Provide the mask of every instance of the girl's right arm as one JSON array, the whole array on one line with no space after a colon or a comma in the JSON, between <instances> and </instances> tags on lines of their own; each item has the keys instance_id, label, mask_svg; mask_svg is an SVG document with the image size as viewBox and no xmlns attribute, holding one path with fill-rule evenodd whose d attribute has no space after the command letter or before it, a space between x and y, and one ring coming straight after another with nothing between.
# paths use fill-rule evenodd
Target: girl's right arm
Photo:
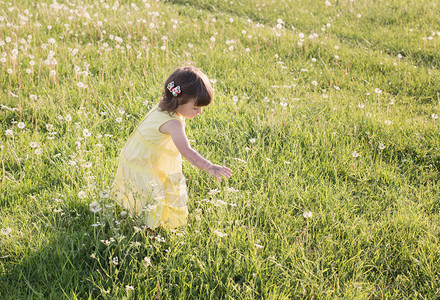
<instances>
[{"instance_id":1,"label":"girl's right arm","mask_svg":"<svg viewBox=\"0 0 440 300\"><path fill-rule=\"evenodd\" d=\"M163 133L168 134L172 137L174 143L179 151L183 157L193 165L197 167L202 170L206 171L210 174L216 177L218 181L221 181L221 175L228 179L232 174L232 170L224 166L213 164L202 156L196 151L192 149L186 136L185 130L183 125L180 121L176 120L170 120L160 126L159 130Z\"/></svg>"}]
</instances>

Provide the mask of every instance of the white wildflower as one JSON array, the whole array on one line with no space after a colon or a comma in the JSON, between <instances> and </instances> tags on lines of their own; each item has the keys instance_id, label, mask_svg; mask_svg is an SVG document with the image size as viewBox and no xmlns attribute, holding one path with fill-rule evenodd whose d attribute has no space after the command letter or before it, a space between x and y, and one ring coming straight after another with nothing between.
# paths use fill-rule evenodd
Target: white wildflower
<instances>
[{"instance_id":1,"label":"white wildflower","mask_svg":"<svg viewBox=\"0 0 440 300\"><path fill-rule=\"evenodd\" d=\"M119 260L117 256L113 258L110 258L110 264L117 265L119 264Z\"/></svg>"}]
</instances>

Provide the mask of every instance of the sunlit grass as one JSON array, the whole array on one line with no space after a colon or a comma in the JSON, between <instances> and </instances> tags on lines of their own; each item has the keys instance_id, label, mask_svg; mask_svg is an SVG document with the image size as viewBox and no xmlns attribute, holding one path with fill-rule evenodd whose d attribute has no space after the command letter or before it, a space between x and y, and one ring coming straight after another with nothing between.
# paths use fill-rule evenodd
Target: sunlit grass
<instances>
[{"instance_id":1,"label":"sunlit grass","mask_svg":"<svg viewBox=\"0 0 440 300\"><path fill-rule=\"evenodd\" d=\"M102 298L201 298L261 299L324 298L372 299L381 298L439 298L439 266L439 150L440 78L439 74L440 6L433 1L274 1L150 1L92 1L65 3L0 3L0 121L1 148L0 181L0 294L2 299L33 298L75 299ZM129 216L108 197L121 146L148 110L159 100L163 83L175 67L191 62L208 74L216 93L214 103L197 119L187 122L187 133L193 147L211 161L229 166L235 174L222 184L185 162L183 166L188 185L190 217L188 226L172 231L161 230L156 238L145 236L143 224Z\"/></svg>"}]
</instances>

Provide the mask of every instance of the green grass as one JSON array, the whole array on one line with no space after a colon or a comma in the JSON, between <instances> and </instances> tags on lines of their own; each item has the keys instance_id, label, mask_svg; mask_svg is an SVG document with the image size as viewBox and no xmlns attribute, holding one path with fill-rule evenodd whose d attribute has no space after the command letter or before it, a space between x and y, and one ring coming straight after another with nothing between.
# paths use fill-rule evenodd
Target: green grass
<instances>
[{"instance_id":1,"label":"green grass","mask_svg":"<svg viewBox=\"0 0 440 300\"><path fill-rule=\"evenodd\" d=\"M29 1L0 2L0 145L1 149L0 182L0 299L297 299L435 299L440 298L440 182L440 119L440 6L433 0L345 1L323 1L225 0L121 1L117 7L104 1L77 1L54 4ZM163 82L176 67L190 62L205 71L214 83L216 101L199 117L186 123L191 146L213 162L230 166L235 175L221 184L184 161L184 171L188 185L190 218L188 226L169 232L161 230L159 239L144 236L141 223L123 215L123 210L102 194L110 189L120 149L139 121L160 98ZM103 210L93 214L88 206L97 200Z\"/></svg>"}]
</instances>

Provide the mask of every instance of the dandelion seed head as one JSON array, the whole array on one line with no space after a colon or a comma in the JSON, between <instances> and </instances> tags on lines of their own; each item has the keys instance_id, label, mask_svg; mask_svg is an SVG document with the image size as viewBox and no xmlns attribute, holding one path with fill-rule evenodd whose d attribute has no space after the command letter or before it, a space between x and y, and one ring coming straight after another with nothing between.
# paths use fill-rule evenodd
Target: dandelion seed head
<instances>
[{"instance_id":1,"label":"dandelion seed head","mask_svg":"<svg viewBox=\"0 0 440 300\"><path fill-rule=\"evenodd\" d=\"M50 132L52 132L54 130L54 126L53 125L48 123L47 125L46 123L46 129Z\"/></svg>"},{"instance_id":2,"label":"dandelion seed head","mask_svg":"<svg viewBox=\"0 0 440 300\"><path fill-rule=\"evenodd\" d=\"M91 212L96 213L102 210L101 206L100 205L97 201L93 201L93 202L89 204L89 208Z\"/></svg>"},{"instance_id":3,"label":"dandelion seed head","mask_svg":"<svg viewBox=\"0 0 440 300\"><path fill-rule=\"evenodd\" d=\"M86 138L91 136L91 135L90 131L86 128L84 129L83 130L83 136Z\"/></svg>"},{"instance_id":4,"label":"dandelion seed head","mask_svg":"<svg viewBox=\"0 0 440 300\"><path fill-rule=\"evenodd\" d=\"M144 257L143 262L142 260L144 267L149 268L147 267L151 266L151 259L148 257Z\"/></svg>"},{"instance_id":5,"label":"dandelion seed head","mask_svg":"<svg viewBox=\"0 0 440 300\"><path fill-rule=\"evenodd\" d=\"M99 194L100 198L105 199L109 198L109 193L106 191L101 191L103 190L99 191Z\"/></svg>"},{"instance_id":6,"label":"dandelion seed head","mask_svg":"<svg viewBox=\"0 0 440 300\"><path fill-rule=\"evenodd\" d=\"M83 167L86 168L91 168L93 164L92 162L87 162L85 163L84 163Z\"/></svg>"},{"instance_id":7,"label":"dandelion seed head","mask_svg":"<svg viewBox=\"0 0 440 300\"><path fill-rule=\"evenodd\" d=\"M4 227L6 228L2 228L0 231L2 235L7 236L12 232L12 229L9 227Z\"/></svg>"},{"instance_id":8,"label":"dandelion seed head","mask_svg":"<svg viewBox=\"0 0 440 300\"><path fill-rule=\"evenodd\" d=\"M303 217L307 219L312 218L312 212L310 211L306 211L304 212L303 213Z\"/></svg>"},{"instance_id":9,"label":"dandelion seed head","mask_svg":"<svg viewBox=\"0 0 440 300\"><path fill-rule=\"evenodd\" d=\"M223 233L217 230L214 230L214 233L221 238L225 237L226 236L228 235L225 233Z\"/></svg>"}]
</instances>

